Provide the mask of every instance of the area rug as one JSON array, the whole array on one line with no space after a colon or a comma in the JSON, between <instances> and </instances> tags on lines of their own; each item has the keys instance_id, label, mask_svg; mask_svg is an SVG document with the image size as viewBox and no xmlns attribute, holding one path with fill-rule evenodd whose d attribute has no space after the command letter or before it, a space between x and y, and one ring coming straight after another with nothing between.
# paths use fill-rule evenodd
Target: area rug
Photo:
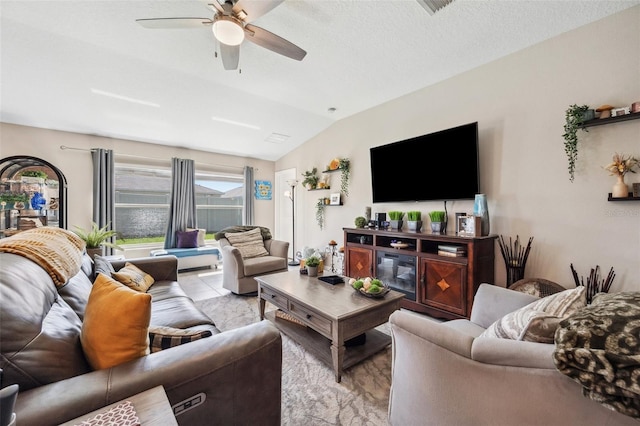
<instances>
[{"instance_id":1,"label":"area rug","mask_svg":"<svg viewBox=\"0 0 640 426\"><path fill-rule=\"evenodd\" d=\"M349 425L354 426L367 425L374 426L387 424L387 412L391 379L391 346L343 372L340 384L335 382L333 370L309 353L300 345L283 334L282 389L282 425ZM210 317L222 332L259 321L257 297L238 296L233 294L196 302L197 306ZM387 324L376 328L389 334ZM275 309L267 303L267 311Z\"/></svg>"}]
</instances>

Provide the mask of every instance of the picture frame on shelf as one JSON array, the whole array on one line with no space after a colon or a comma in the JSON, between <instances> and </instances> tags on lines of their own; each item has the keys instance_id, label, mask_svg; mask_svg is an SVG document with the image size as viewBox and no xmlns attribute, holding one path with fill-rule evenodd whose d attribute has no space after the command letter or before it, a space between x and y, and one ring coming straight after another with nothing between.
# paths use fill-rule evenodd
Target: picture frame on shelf
<instances>
[{"instance_id":1,"label":"picture frame on shelf","mask_svg":"<svg viewBox=\"0 0 640 426\"><path fill-rule=\"evenodd\" d=\"M633 183L632 186L632 191L633 197L640 197L640 183Z\"/></svg>"},{"instance_id":2,"label":"picture frame on shelf","mask_svg":"<svg viewBox=\"0 0 640 426\"><path fill-rule=\"evenodd\" d=\"M331 193L330 196L330 205L340 205L340 201L341 197L340 198L340 193Z\"/></svg>"},{"instance_id":3,"label":"picture frame on shelf","mask_svg":"<svg viewBox=\"0 0 640 426\"><path fill-rule=\"evenodd\" d=\"M467 215L462 216L458 216L457 221L458 236L469 237L476 237L481 235L481 217L477 216Z\"/></svg>"}]
</instances>

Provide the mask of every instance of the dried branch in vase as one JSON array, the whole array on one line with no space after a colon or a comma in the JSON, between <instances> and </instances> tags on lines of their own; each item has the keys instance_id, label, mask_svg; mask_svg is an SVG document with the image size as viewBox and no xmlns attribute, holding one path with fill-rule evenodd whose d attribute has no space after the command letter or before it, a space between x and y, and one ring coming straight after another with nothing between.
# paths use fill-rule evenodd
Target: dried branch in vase
<instances>
[{"instance_id":1,"label":"dried branch in vase","mask_svg":"<svg viewBox=\"0 0 640 426\"><path fill-rule=\"evenodd\" d=\"M586 292L587 304L590 304L597 293L608 293L615 277L613 266L610 270L606 278L602 280L600 278L600 270L599 265L591 269L585 285L584 281L584 277L578 278L578 274L574 268L573 264L570 264L571 271L577 288L582 285L586 287Z\"/></svg>"}]
</instances>

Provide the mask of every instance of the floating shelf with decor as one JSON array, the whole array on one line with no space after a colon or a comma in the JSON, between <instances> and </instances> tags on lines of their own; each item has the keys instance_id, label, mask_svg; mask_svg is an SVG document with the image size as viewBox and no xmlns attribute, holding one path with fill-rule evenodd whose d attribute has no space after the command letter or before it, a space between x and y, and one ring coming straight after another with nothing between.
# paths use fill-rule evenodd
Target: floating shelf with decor
<instances>
[{"instance_id":1,"label":"floating shelf with decor","mask_svg":"<svg viewBox=\"0 0 640 426\"><path fill-rule=\"evenodd\" d=\"M629 192L629 196L627 197L614 197L613 198L612 193L608 193L608 201L640 201L640 196L636 197L634 197L632 192Z\"/></svg>"},{"instance_id":2,"label":"floating shelf with decor","mask_svg":"<svg viewBox=\"0 0 640 426\"><path fill-rule=\"evenodd\" d=\"M340 188L342 193L346 196L348 196L348 189L350 174L350 160L346 158L333 158L327 167L322 173L326 173L341 172L341 179Z\"/></svg>"},{"instance_id":3,"label":"floating shelf with decor","mask_svg":"<svg viewBox=\"0 0 640 426\"><path fill-rule=\"evenodd\" d=\"M580 127L585 128L603 125L616 123L631 120L640 119L640 113L632 113L629 114L600 119L601 118L597 118L586 121L583 122Z\"/></svg>"}]
</instances>

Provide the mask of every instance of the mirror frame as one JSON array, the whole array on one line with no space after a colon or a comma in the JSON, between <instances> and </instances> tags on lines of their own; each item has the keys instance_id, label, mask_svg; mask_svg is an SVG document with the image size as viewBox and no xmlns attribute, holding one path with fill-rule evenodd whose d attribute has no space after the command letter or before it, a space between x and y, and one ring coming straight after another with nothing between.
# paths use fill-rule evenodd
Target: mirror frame
<instances>
[{"instance_id":1,"label":"mirror frame","mask_svg":"<svg viewBox=\"0 0 640 426\"><path fill-rule=\"evenodd\" d=\"M57 176L59 184L59 226L60 228L67 229L67 181L65 176L57 167L45 160L31 156L17 155L19 156L11 156L0 159L0 176L2 176L8 172L12 175L16 173L22 168L38 166L47 167L51 169Z\"/></svg>"}]
</instances>

